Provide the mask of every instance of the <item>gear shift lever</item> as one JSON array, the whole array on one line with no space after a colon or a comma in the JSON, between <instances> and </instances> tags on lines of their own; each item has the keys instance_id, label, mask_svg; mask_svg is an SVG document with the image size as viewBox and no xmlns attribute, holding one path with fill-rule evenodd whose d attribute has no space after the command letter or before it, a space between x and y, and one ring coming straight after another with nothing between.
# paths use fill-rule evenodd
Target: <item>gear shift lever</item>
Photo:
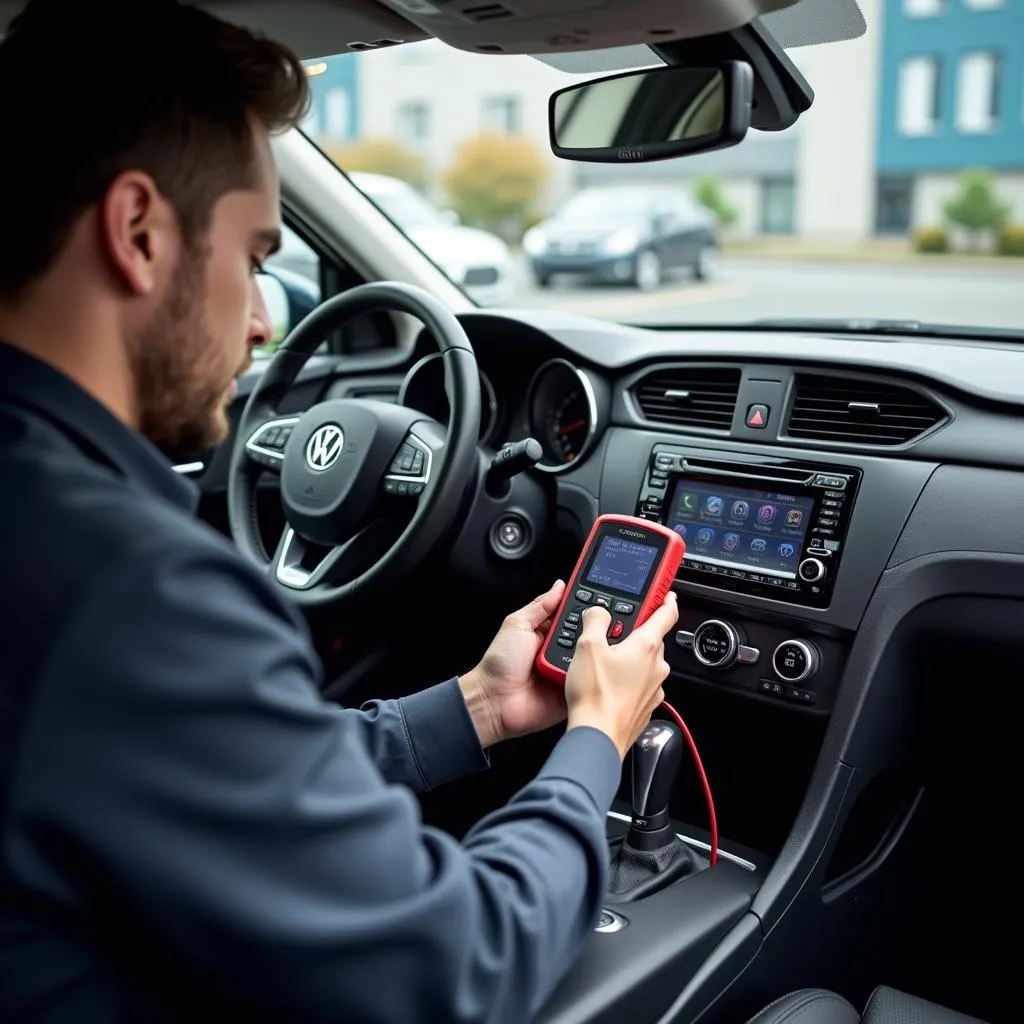
<instances>
[{"instance_id":1,"label":"gear shift lever","mask_svg":"<svg viewBox=\"0 0 1024 1024\"><path fill-rule=\"evenodd\" d=\"M677 725L665 721L652 721L637 739L632 748L632 818L629 841L637 849L652 850L671 843L673 836L670 825L668 806L682 760L683 738Z\"/></svg>"},{"instance_id":2,"label":"gear shift lever","mask_svg":"<svg viewBox=\"0 0 1024 1024\"><path fill-rule=\"evenodd\" d=\"M624 839L614 841L611 848L609 902L625 902L635 900L659 890L685 876L703 869L708 863L681 840L673 831L669 815L669 801L681 765L684 741L680 729L673 723L659 720L651 722L634 743L631 753L632 788L632 818L630 827Z\"/></svg>"}]
</instances>

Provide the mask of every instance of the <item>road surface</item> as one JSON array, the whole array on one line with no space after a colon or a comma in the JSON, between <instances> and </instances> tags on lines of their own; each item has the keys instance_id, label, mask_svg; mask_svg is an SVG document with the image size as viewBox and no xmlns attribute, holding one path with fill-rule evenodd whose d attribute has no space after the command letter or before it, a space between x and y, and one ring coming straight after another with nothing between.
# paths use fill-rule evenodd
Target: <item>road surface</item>
<instances>
[{"instance_id":1,"label":"road surface","mask_svg":"<svg viewBox=\"0 0 1024 1024\"><path fill-rule=\"evenodd\" d=\"M940 323L1008 327L1024 331L1024 260L1008 261L1006 267L863 265L797 263L725 258L714 278L703 284L682 276L652 293L560 282L543 291L528 283L524 268L521 285L509 306L545 308L632 323L660 323L673 324L747 321L756 319L798 317L915 319Z\"/></svg>"}]
</instances>

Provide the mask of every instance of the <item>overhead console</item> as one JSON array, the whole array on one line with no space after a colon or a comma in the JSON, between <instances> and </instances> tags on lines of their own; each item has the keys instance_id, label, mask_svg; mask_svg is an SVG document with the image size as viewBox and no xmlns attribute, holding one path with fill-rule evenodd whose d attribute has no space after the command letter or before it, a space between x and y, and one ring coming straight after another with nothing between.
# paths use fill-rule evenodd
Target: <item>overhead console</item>
<instances>
[{"instance_id":1,"label":"overhead console","mask_svg":"<svg viewBox=\"0 0 1024 1024\"><path fill-rule=\"evenodd\" d=\"M677 578L820 609L829 605L844 549L844 543L861 476L859 469L844 465L826 466L776 459L762 463L701 456L668 444L654 445L636 507L636 515L670 526L684 538L688 550Z\"/></svg>"}]
</instances>

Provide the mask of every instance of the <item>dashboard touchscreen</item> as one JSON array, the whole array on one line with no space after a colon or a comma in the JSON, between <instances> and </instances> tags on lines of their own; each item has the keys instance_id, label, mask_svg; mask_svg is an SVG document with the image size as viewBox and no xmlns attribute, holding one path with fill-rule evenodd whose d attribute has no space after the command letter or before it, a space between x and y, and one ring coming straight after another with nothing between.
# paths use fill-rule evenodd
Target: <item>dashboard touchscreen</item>
<instances>
[{"instance_id":1,"label":"dashboard touchscreen","mask_svg":"<svg viewBox=\"0 0 1024 1024\"><path fill-rule=\"evenodd\" d=\"M673 491L665 520L667 525L681 535L687 543L686 560L755 572L766 575L796 580L804 539L814 514L814 499L803 495L717 484L689 477L679 480Z\"/></svg>"}]
</instances>

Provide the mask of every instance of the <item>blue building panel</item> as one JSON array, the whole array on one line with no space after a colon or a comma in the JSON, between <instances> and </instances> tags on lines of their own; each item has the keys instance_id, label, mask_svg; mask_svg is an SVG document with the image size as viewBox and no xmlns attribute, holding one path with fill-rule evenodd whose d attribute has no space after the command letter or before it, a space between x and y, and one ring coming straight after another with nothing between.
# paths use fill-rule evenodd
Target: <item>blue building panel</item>
<instances>
[{"instance_id":1,"label":"blue building panel","mask_svg":"<svg viewBox=\"0 0 1024 1024\"><path fill-rule=\"evenodd\" d=\"M359 55L353 53L330 57L323 61L308 61L309 65L324 63L327 67L323 72L311 76L309 80L313 97L312 108L304 129L321 142L332 143L342 143L359 137L360 128L359 81Z\"/></svg>"},{"instance_id":2,"label":"blue building panel","mask_svg":"<svg viewBox=\"0 0 1024 1024\"><path fill-rule=\"evenodd\" d=\"M901 0L885 0L881 68L882 79L877 162L880 174L914 174L932 172L957 172L974 165L996 170L1024 169L1024 0L1003 0L1002 6L973 10L965 0L946 0L942 10L930 16L907 16ZM959 129L956 114L961 59L968 54L988 52L998 55L1000 67L994 99L995 117L991 129L977 133ZM900 70L906 60L920 57L937 59L939 66L935 130L927 135L904 135L899 126Z\"/></svg>"}]
</instances>

